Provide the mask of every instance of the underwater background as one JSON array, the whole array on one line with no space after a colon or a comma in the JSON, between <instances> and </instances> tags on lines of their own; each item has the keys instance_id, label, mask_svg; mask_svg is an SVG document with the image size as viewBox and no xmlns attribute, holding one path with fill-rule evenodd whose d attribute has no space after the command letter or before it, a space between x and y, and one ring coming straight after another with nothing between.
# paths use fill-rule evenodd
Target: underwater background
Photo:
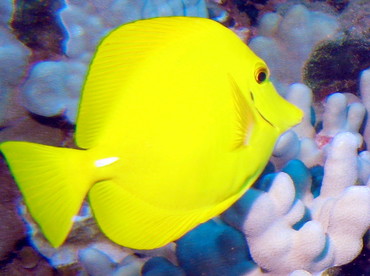
<instances>
[{"instance_id":1,"label":"underwater background","mask_svg":"<svg viewBox=\"0 0 370 276\"><path fill-rule=\"evenodd\" d=\"M110 241L100 232L93 219L88 204L84 205L66 242L58 250L51 247L31 218L3 158L0 163L0 275L242 275L370 275L369 249L370 201L370 152L366 145L370 143L370 125L367 118L370 107L370 2L366 0L251 0L170 0L124 1L118 0L2 0L0 4L0 142L11 140L27 141L56 146L74 147L73 134L80 93L88 66L99 41L114 27L138 19L165 16L191 16L211 18L230 28L268 64L274 84L280 94L306 112L303 122L281 136L268 165L260 178L244 196L223 214L199 226L175 242L156 250L141 251L124 248Z\"/></svg>"}]
</instances>

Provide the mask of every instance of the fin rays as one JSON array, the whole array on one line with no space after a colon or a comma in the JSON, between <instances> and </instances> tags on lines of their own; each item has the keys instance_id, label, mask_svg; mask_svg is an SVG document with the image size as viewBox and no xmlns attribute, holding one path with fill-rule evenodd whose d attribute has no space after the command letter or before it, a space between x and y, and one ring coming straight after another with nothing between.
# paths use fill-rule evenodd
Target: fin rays
<instances>
[{"instance_id":1,"label":"fin rays","mask_svg":"<svg viewBox=\"0 0 370 276\"><path fill-rule=\"evenodd\" d=\"M89 201L99 226L106 235L115 242L121 245L137 249L153 249L164 245L179 238L188 231L223 211L233 203L236 197L240 197L241 194L235 195L217 205L213 205L205 208L182 211L158 208L145 202L131 194L111 180L100 182L95 184L89 192Z\"/></svg>"},{"instance_id":2,"label":"fin rays","mask_svg":"<svg viewBox=\"0 0 370 276\"><path fill-rule=\"evenodd\" d=\"M79 158L83 157L83 151L63 148L59 148L48 146L24 142L4 142L0 147L9 165L19 187L23 195L27 206L32 216L39 225L45 236L54 247L58 247L66 238L73 224L73 217L78 213L89 187L87 171L82 170L80 165L81 174L85 173L85 175L80 175L76 169L79 163Z\"/></svg>"},{"instance_id":3,"label":"fin rays","mask_svg":"<svg viewBox=\"0 0 370 276\"><path fill-rule=\"evenodd\" d=\"M252 131L253 121L252 113L250 112L250 108L246 99L233 77L229 74L228 76L232 87L233 98L235 106L237 126L236 127L236 136L234 144L232 149L237 149L242 147L248 144L248 140L249 136Z\"/></svg>"},{"instance_id":4,"label":"fin rays","mask_svg":"<svg viewBox=\"0 0 370 276\"><path fill-rule=\"evenodd\" d=\"M83 90L81 103L77 119L76 138L76 142L79 147L87 149L96 145L99 137L104 131L112 111L116 109L124 92L127 88L127 84L136 68L142 66L144 60L151 56L152 53L162 49L174 41L179 44L188 34L199 33L199 27L206 29L209 33L214 35L214 30L220 31L218 23L211 20L200 18L166 17L168 18L157 18L138 21L124 25L112 31L101 43L90 67Z\"/></svg>"},{"instance_id":5,"label":"fin rays","mask_svg":"<svg viewBox=\"0 0 370 276\"><path fill-rule=\"evenodd\" d=\"M204 211L193 211L180 214L155 207L144 202L125 191L113 181L104 181L96 184L92 187L89 193L90 202L96 219L103 232L114 241L119 244L130 247L140 249L150 249L162 246L176 239L195 226L203 221Z\"/></svg>"}]
</instances>

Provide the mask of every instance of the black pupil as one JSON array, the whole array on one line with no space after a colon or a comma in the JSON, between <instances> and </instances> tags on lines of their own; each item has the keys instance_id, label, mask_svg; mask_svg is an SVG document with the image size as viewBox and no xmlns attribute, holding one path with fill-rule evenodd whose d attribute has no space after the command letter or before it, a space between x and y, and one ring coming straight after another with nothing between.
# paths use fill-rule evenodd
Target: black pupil
<instances>
[{"instance_id":1,"label":"black pupil","mask_svg":"<svg viewBox=\"0 0 370 276\"><path fill-rule=\"evenodd\" d=\"M259 72L257 76L257 80L260 84L261 83L265 80L266 80L267 77L266 72L262 71L263 72Z\"/></svg>"}]
</instances>

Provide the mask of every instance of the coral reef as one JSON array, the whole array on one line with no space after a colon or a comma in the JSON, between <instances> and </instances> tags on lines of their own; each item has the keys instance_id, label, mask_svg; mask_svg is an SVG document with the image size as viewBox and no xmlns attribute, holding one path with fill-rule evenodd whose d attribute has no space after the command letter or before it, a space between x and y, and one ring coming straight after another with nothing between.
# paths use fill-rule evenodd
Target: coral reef
<instances>
[{"instance_id":1,"label":"coral reef","mask_svg":"<svg viewBox=\"0 0 370 276\"><path fill-rule=\"evenodd\" d=\"M268 63L273 77L273 81L279 92L284 95L289 83L302 82L301 74L304 63L309 56L312 49L318 42L334 36L339 27L339 24L336 18L322 12L308 10L304 5L293 5L283 17L278 13L274 12L265 14L260 20L258 30L258 35L251 40L249 44L252 49Z\"/></svg>"},{"instance_id":2,"label":"coral reef","mask_svg":"<svg viewBox=\"0 0 370 276\"><path fill-rule=\"evenodd\" d=\"M344 91L356 94L358 90L358 83L357 79L360 72L365 69L370 67L370 57L369 53L370 45L370 40L360 39L352 39L347 37L335 40L331 40L321 43L315 47L309 59L303 69L303 81L313 90L314 94L319 100L323 98L333 91Z\"/></svg>"},{"instance_id":3,"label":"coral reef","mask_svg":"<svg viewBox=\"0 0 370 276\"><path fill-rule=\"evenodd\" d=\"M44 116L54 116L62 114L71 122L75 122L79 96L86 71L93 53L98 43L105 34L118 25L138 19L162 16L180 15L208 17L205 2L201 0L187 1L115 1L111 0L103 1L94 0L86 1L78 1L66 0L66 4L59 12L62 24L66 32L66 39L64 43L64 52L65 56L62 60L41 62L32 68L23 88L22 93L24 106L33 113Z\"/></svg>"},{"instance_id":4,"label":"coral reef","mask_svg":"<svg viewBox=\"0 0 370 276\"><path fill-rule=\"evenodd\" d=\"M362 101L366 109L368 115L370 111L370 69L366 69L368 70L364 70L361 74L360 81L360 92ZM366 122L366 125L364 130L364 134L363 134L366 145L370 146L370 121L369 118Z\"/></svg>"},{"instance_id":5,"label":"coral reef","mask_svg":"<svg viewBox=\"0 0 370 276\"><path fill-rule=\"evenodd\" d=\"M216 222L211 220L199 226L177 241L177 245L176 254L178 258L179 265L184 269L186 275L221 275L242 275L256 267L248 255L247 245L242 234L233 228L220 222Z\"/></svg>"},{"instance_id":6,"label":"coral reef","mask_svg":"<svg viewBox=\"0 0 370 276\"><path fill-rule=\"evenodd\" d=\"M14 33L20 41L32 50L31 62L35 62L40 60L53 59L62 54L61 43L63 39L63 34L62 29L58 20L56 12L62 7L64 0L48 0L38 1L18 0L14 2L14 11L11 24Z\"/></svg>"},{"instance_id":7,"label":"coral reef","mask_svg":"<svg viewBox=\"0 0 370 276\"><path fill-rule=\"evenodd\" d=\"M369 39L370 35L370 31L369 27L370 23L370 6L367 0L351 0L342 12L339 17L340 22L342 31L344 29L345 34L352 38L364 37Z\"/></svg>"},{"instance_id":8,"label":"coral reef","mask_svg":"<svg viewBox=\"0 0 370 276\"><path fill-rule=\"evenodd\" d=\"M187 275L185 273L180 267L176 266L170 262L165 258L161 257L155 257L150 259L150 260L146 262L141 271L143 276L149 276L164 275L183 276Z\"/></svg>"},{"instance_id":9,"label":"coral reef","mask_svg":"<svg viewBox=\"0 0 370 276\"><path fill-rule=\"evenodd\" d=\"M365 120L370 110L370 71L368 62L369 12L370 6L367 0L327 1L337 12L312 11L308 5L296 5L297 1L272 0L268 1L254 1L252 6L244 1L235 1L241 11L239 22L256 26L241 32L245 40L251 36L258 24L258 35L251 40L250 45L270 66L275 83L280 93L306 113L303 122L280 137L270 163L257 183L234 205L221 216L199 226L174 243L154 251L134 251L113 244L104 237L94 223L88 206L83 208L66 243L58 249L52 248L45 240L23 205L18 203L20 196L4 163L0 160L0 214L0 275L52 275L56 270L60 273L86 275L242 275L308 275L319 273L333 266L338 266L351 262L362 249L362 237L369 227L370 201L370 120ZM231 2L214 0L211 6L200 0L138 1L102 0L71 0L59 1L16 1L16 12L13 16L12 31L10 26L13 10L13 1L6 0L0 2L0 128L0 140L23 140L61 146L71 140L68 134L74 129L62 120L46 121L42 116L64 115L73 124L83 80L91 57L100 38L119 24L140 18L171 15L212 16L224 21L225 13L216 3ZM321 98L316 97L308 86L297 82L302 82L301 69L315 47L315 51L306 65L306 75L315 76L306 82L315 90L323 91ZM362 258L363 272L355 271L365 275L370 244L365 242ZM338 56L327 57L338 45L344 46ZM337 81L339 67L344 73L345 83ZM31 117L20 107L20 103L33 113ZM316 46L321 40L336 38ZM331 66L339 60L342 67ZM25 28L35 30L25 35ZM243 18L244 14L249 14L251 20ZM278 8L275 3L287 3Z\"/></svg>"},{"instance_id":10,"label":"coral reef","mask_svg":"<svg viewBox=\"0 0 370 276\"><path fill-rule=\"evenodd\" d=\"M53 270L45 259L39 253L29 246L27 239L26 228L21 218L18 214L17 207L20 196L19 192L2 158L0 161L0 222L0 275L50 275ZM4 128L13 120L19 116L19 111L16 107L15 95L17 95L18 88L21 83L27 68L30 52L28 48L18 41L11 31L9 24L13 10L12 0L5 0L0 2L0 128L1 134L0 141L7 139L5 134L8 130ZM10 134L9 138L14 136Z\"/></svg>"},{"instance_id":11,"label":"coral reef","mask_svg":"<svg viewBox=\"0 0 370 276\"><path fill-rule=\"evenodd\" d=\"M20 42L17 39L12 33L8 24L11 18L12 10L12 0L6 0L1 2L0 7L1 20L0 21L0 126L4 126L12 119L16 116L14 109L15 104L14 101L14 96L17 92L17 88L19 87L26 72L30 50Z\"/></svg>"},{"instance_id":12,"label":"coral reef","mask_svg":"<svg viewBox=\"0 0 370 276\"><path fill-rule=\"evenodd\" d=\"M8 260L5 266L0 265L0 274L5 276L22 275L54 275L55 271L49 264L47 260L40 255L35 249L28 245L24 245L19 249L13 251L14 257L10 260Z\"/></svg>"},{"instance_id":13,"label":"coral reef","mask_svg":"<svg viewBox=\"0 0 370 276\"><path fill-rule=\"evenodd\" d=\"M28 78L23 87L23 105L31 112L43 116L50 117L62 114L66 116L70 121L74 121L76 115L79 97L87 67L84 63L80 62L66 61L45 61L37 64L33 67Z\"/></svg>"},{"instance_id":14,"label":"coral reef","mask_svg":"<svg viewBox=\"0 0 370 276\"><path fill-rule=\"evenodd\" d=\"M0 20L0 25L3 26L7 26L12 16L13 10L12 0L5 0L0 2L0 15L1 13Z\"/></svg>"},{"instance_id":15,"label":"coral reef","mask_svg":"<svg viewBox=\"0 0 370 276\"><path fill-rule=\"evenodd\" d=\"M286 162L292 159L298 159L304 162L306 166L311 167L318 165L323 165L325 146L332 140L334 136L341 132L352 132L362 141L361 129L366 113L368 110L366 105L369 92L369 68L360 73L360 89L361 99L349 93L335 93L329 96L324 104L324 110L320 112L319 124L313 125L311 119L312 92L308 87L302 84L293 84L288 90L286 98L306 112L302 123L281 136L275 147L273 159L278 167L282 167ZM359 157L359 162L362 164L360 170L366 167L368 152L364 150ZM370 141L368 141L369 126L366 124L363 134L366 146ZM368 177L368 172L362 171L363 179ZM317 128L317 133L314 129Z\"/></svg>"},{"instance_id":16,"label":"coral reef","mask_svg":"<svg viewBox=\"0 0 370 276\"><path fill-rule=\"evenodd\" d=\"M143 265L143 261L133 256L129 256L125 258L119 263L115 263L110 257L99 250L91 248L87 248L80 251L79 256L81 262L84 266L87 275L92 276L100 276L107 275L118 276L122 276L139 275L141 268Z\"/></svg>"},{"instance_id":17,"label":"coral reef","mask_svg":"<svg viewBox=\"0 0 370 276\"><path fill-rule=\"evenodd\" d=\"M311 174L302 162L292 160L281 172L272 177L264 176L271 182L266 192L255 188L248 191L242 199L223 214L222 218L245 233L253 260L265 271L263 275L287 275L297 270L305 270L312 273L322 272L329 267L343 265L353 260L359 253L362 247L362 237L370 225L370 187L362 185L356 185L358 178L357 160L358 136L348 132L344 132L335 136L328 150L324 168L324 175L319 195L314 198L311 192Z\"/></svg>"},{"instance_id":18,"label":"coral reef","mask_svg":"<svg viewBox=\"0 0 370 276\"><path fill-rule=\"evenodd\" d=\"M0 160L0 171L2 172L0 176L0 195L1 193L0 202L0 211L1 215L0 232L0 262L4 261L8 256L15 248L18 242L26 237L25 228L21 220L17 215L17 199L20 195L16 189L9 172L7 172L5 162L2 160Z\"/></svg>"},{"instance_id":19,"label":"coral reef","mask_svg":"<svg viewBox=\"0 0 370 276\"><path fill-rule=\"evenodd\" d=\"M32 219L24 205L21 208L21 213L29 228L29 234L33 237L32 244L41 254L47 258L52 266L57 268L61 268L78 263L79 258L90 265L90 260L95 258L96 254L94 252L98 251L105 256L108 251L111 262L120 262L132 252L131 250L123 248L111 242L101 233L92 217L91 211L88 205L83 206L79 214L79 216L75 217L75 223L67 241L59 248L54 248L47 242L36 223ZM86 251L86 254L80 255L81 250L88 249L94 251Z\"/></svg>"}]
</instances>

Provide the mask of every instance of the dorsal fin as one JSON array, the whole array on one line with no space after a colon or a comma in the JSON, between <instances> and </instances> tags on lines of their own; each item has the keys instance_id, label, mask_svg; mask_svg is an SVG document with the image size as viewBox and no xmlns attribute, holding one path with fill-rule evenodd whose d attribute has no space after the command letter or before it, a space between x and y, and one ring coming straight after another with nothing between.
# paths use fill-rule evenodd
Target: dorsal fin
<instances>
[{"instance_id":1,"label":"dorsal fin","mask_svg":"<svg viewBox=\"0 0 370 276\"><path fill-rule=\"evenodd\" d=\"M236 130L235 141L233 144L232 149L237 149L242 147L248 144L248 141L252 132L254 123L253 115L250 109L250 107L245 97L240 88L233 77L229 74L230 81L232 90L236 113Z\"/></svg>"},{"instance_id":2,"label":"dorsal fin","mask_svg":"<svg viewBox=\"0 0 370 276\"><path fill-rule=\"evenodd\" d=\"M104 132L108 119L113 113L122 93L127 87L127 83L134 73L136 68L140 66L142 61L148 57L152 51L164 46L170 41L184 36L184 32L189 34L193 31L199 31L201 25L208 27L218 23L202 18L176 17L168 17L164 18L157 18L138 21L121 26L111 32L100 44L91 64L83 90L77 121L76 136L76 142L79 147L84 148L94 147L99 139L97 137Z\"/></svg>"}]
</instances>

